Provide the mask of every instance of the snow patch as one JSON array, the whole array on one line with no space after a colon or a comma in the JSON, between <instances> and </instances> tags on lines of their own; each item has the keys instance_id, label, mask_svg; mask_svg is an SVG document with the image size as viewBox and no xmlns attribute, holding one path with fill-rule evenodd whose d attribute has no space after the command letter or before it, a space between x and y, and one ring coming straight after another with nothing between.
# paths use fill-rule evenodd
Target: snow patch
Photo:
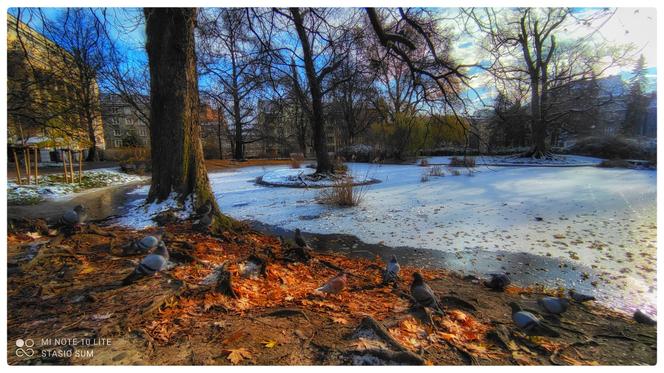
<instances>
[{"instance_id":1,"label":"snow patch","mask_svg":"<svg viewBox=\"0 0 664 373\"><path fill-rule=\"evenodd\" d=\"M147 180L149 177L128 174L121 172L119 168L96 169L83 172L83 184L75 183L64 183L60 181L61 174L39 176L39 185L18 185L15 180L8 180L7 185L7 198L9 204L17 204L36 203L45 200L69 199L80 193L83 193L94 189L125 184Z\"/></svg>"},{"instance_id":2,"label":"snow patch","mask_svg":"<svg viewBox=\"0 0 664 373\"><path fill-rule=\"evenodd\" d=\"M539 159L526 157L508 156L473 156L476 161L476 165L493 166L527 166L550 167L595 166L601 163L602 159L598 158L584 156L570 155L555 155L551 158L545 159ZM435 156L426 158L430 165L449 165L450 161L454 156ZM462 156L455 156L458 158L464 157Z\"/></svg>"},{"instance_id":3,"label":"snow patch","mask_svg":"<svg viewBox=\"0 0 664 373\"><path fill-rule=\"evenodd\" d=\"M261 183L275 186L298 187L309 187L314 188L329 187L333 186L336 180L328 178L325 178L317 180L310 178L315 173L315 169L277 169L266 173L259 178ZM364 184L373 183L377 181L369 176L369 172L362 174L351 174L354 183L359 185Z\"/></svg>"},{"instance_id":4,"label":"snow patch","mask_svg":"<svg viewBox=\"0 0 664 373\"><path fill-rule=\"evenodd\" d=\"M144 229L150 227L155 226L155 222L153 218L160 213L165 211L172 210L177 218L183 220L188 219L193 211L193 196L186 199L184 205L178 201L176 192L172 192L166 200L159 202L147 203L142 199L134 201L127 206L128 212L117 220L115 223L119 225L131 227L137 229ZM140 188L129 193L136 194L147 193L148 188Z\"/></svg>"}]
</instances>

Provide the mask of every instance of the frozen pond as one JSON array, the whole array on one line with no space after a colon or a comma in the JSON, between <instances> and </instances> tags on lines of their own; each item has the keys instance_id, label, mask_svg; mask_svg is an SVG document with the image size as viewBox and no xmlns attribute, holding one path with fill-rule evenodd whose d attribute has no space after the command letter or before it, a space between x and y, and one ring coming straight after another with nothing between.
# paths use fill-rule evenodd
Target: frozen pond
<instances>
[{"instance_id":1,"label":"frozen pond","mask_svg":"<svg viewBox=\"0 0 664 373\"><path fill-rule=\"evenodd\" d=\"M380 179L382 183L365 186L366 194L360 206L352 208L339 208L320 205L315 200L318 191L313 189L258 186L254 179L285 166L255 167L210 174L213 189L223 211L238 219L250 219L288 229L299 228L306 232L350 234L368 243L381 243L393 247L407 246L455 253L458 260L466 260L465 269L473 269L475 257L482 256L485 262L476 268L479 273L487 268L486 257L494 258L496 271L504 267L500 262L509 254L525 253L546 259L549 266L540 270L548 272L546 286L578 287L603 297L607 303L626 309L637 307L653 310L656 299L656 171L596 168L592 167L481 167L470 177L464 168L460 176L452 176L446 168L444 177L431 177L427 183L420 180L425 168L412 165L374 165L349 163L350 170L355 174ZM552 262L562 268L575 267L576 278L562 277L556 281L556 269ZM136 194L147 193L147 187L142 187Z\"/></svg>"}]
</instances>

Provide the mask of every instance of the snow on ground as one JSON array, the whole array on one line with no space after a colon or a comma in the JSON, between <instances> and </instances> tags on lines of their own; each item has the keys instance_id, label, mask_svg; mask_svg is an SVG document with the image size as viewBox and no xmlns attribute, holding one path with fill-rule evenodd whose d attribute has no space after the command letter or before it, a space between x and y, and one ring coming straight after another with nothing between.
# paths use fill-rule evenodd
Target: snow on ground
<instances>
[{"instance_id":1,"label":"snow on ground","mask_svg":"<svg viewBox=\"0 0 664 373\"><path fill-rule=\"evenodd\" d=\"M314 180L307 178L315 173L315 169L311 168L298 169L286 168L283 167L278 169L266 172L266 173L260 176L260 180L264 183L275 186L308 187L316 188L333 186L334 180L327 178L318 180ZM372 182L372 180L367 173L351 173L355 184L363 184Z\"/></svg>"},{"instance_id":2,"label":"snow on ground","mask_svg":"<svg viewBox=\"0 0 664 373\"><path fill-rule=\"evenodd\" d=\"M602 159L598 158L573 155L556 155L551 159L545 159L525 158L513 156L475 156L476 165L497 166L527 166L550 167L579 166L593 166L601 163ZM434 165L439 164L448 165L452 156L435 156L426 158L429 163Z\"/></svg>"},{"instance_id":3,"label":"snow on ground","mask_svg":"<svg viewBox=\"0 0 664 373\"><path fill-rule=\"evenodd\" d=\"M47 200L54 200L72 198L78 193L91 189L126 184L145 180L149 179L144 176L132 175L121 172L119 168L108 168L85 171L83 173L83 181L81 184L77 183L65 183L61 182L62 174L48 175L39 176L39 185L18 185L15 180L8 180L7 185L7 194L8 204L32 204Z\"/></svg>"},{"instance_id":4,"label":"snow on ground","mask_svg":"<svg viewBox=\"0 0 664 373\"><path fill-rule=\"evenodd\" d=\"M446 251L467 259L471 267L478 251L495 253L496 268L500 268L505 254L524 252L560 261L560 266L570 264L599 273L601 283L592 285L604 290L603 296L614 301L655 303L656 285L656 171L600 168L594 167L477 167L479 171L468 176L462 167L460 176L431 177L427 183L419 181L426 168L413 165L377 165L349 163L350 172L378 179L382 182L366 186L366 195L360 206L349 208L332 207L316 203L317 189L269 187L256 184L255 179L268 173L279 174L285 166L251 167L209 175L215 195L223 211L238 219L251 219L289 229L299 228L307 232L352 234L369 243L383 243L391 247L405 246ZM592 290L590 282L597 277L591 275L584 285ZM147 194L146 186L135 192Z\"/></svg>"},{"instance_id":5,"label":"snow on ground","mask_svg":"<svg viewBox=\"0 0 664 373\"><path fill-rule=\"evenodd\" d=\"M155 225L155 221L153 219L158 213L169 210L173 210L179 219L185 219L189 217L189 212L193 211L193 204L191 199L187 199L183 207L176 199L176 194L173 192L167 199L159 203L154 203L146 204L144 198L137 199L131 202L126 206L127 212L115 222L117 224L132 227L136 229L143 229ZM129 195L143 195L147 196L150 186L146 185L135 189L127 193Z\"/></svg>"}]
</instances>

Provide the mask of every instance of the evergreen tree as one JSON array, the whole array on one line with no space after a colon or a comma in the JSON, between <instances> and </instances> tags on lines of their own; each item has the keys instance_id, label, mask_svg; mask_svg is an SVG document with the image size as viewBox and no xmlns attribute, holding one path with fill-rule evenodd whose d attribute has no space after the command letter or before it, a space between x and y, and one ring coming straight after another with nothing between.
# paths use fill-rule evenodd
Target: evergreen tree
<instances>
[{"instance_id":1,"label":"evergreen tree","mask_svg":"<svg viewBox=\"0 0 664 373\"><path fill-rule=\"evenodd\" d=\"M630 136L636 136L641 134L647 110L648 100L645 93L647 81L645 74L645 58L641 55L633 70L633 74L629 84L629 95L627 101L627 110L622 129L623 134Z\"/></svg>"}]
</instances>

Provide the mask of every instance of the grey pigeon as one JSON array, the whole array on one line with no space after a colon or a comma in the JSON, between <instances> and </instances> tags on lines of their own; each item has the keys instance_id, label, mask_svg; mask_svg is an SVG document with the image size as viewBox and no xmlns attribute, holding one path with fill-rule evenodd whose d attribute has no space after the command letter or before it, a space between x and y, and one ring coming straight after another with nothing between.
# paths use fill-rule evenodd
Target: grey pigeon
<instances>
[{"instance_id":1,"label":"grey pigeon","mask_svg":"<svg viewBox=\"0 0 664 373\"><path fill-rule=\"evenodd\" d=\"M213 206L211 201L207 200L203 205L199 206L196 210L196 216L199 216L208 215L212 212L212 208Z\"/></svg>"},{"instance_id":2,"label":"grey pigeon","mask_svg":"<svg viewBox=\"0 0 664 373\"><path fill-rule=\"evenodd\" d=\"M125 255L129 255L146 253L151 251L156 248L159 244L161 240L161 235L155 236L150 235L142 238L142 239L131 242L123 251Z\"/></svg>"},{"instance_id":3,"label":"grey pigeon","mask_svg":"<svg viewBox=\"0 0 664 373\"><path fill-rule=\"evenodd\" d=\"M392 255L390 260L387 264L386 268L383 274L383 283L397 282L399 277L400 266L395 255Z\"/></svg>"},{"instance_id":4,"label":"grey pigeon","mask_svg":"<svg viewBox=\"0 0 664 373\"><path fill-rule=\"evenodd\" d=\"M341 271L338 275L329 280L322 286L315 290L325 293L331 294L335 294L341 292L345 288L347 281L347 275L345 271Z\"/></svg>"},{"instance_id":5,"label":"grey pigeon","mask_svg":"<svg viewBox=\"0 0 664 373\"><path fill-rule=\"evenodd\" d=\"M163 241L160 241L155 252L146 256L132 273L127 276L122 282L123 285L128 285L144 277L153 275L162 270L166 267L169 257L168 251Z\"/></svg>"},{"instance_id":6,"label":"grey pigeon","mask_svg":"<svg viewBox=\"0 0 664 373\"><path fill-rule=\"evenodd\" d=\"M493 290L499 291L503 291L511 282L509 278L506 274L498 273L500 274L489 274L490 278L484 281L484 285L489 288Z\"/></svg>"},{"instance_id":7,"label":"grey pigeon","mask_svg":"<svg viewBox=\"0 0 664 373\"><path fill-rule=\"evenodd\" d=\"M208 214L204 214L197 220L192 224L192 228L197 231L205 232L209 229L212 223L212 217Z\"/></svg>"},{"instance_id":8,"label":"grey pigeon","mask_svg":"<svg viewBox=\"0 0 664 373\"><path fill-rule=\"evenodd\" d=\"M521 306L514 302L509 302L512 312L512 321L519 329L530 335L541 335L554 337L558 337L559 333L547 326L537 317L532 313L522 310Z\"/></svg>"},{"instance_id":9,"label":"grey pigeon","mask_svg":"<svg viewBox=\"0 0 664 373\"><path fill-rule=\"evenodd\" d=\"M546 311L551 314L559 315L567 311L569 306L569 302L566 298L551 297L547 296L547 297L540 298L537 302L540 307Z\"/></svg>"},{"instance_id":10,"label":"grey pigeon","mask_svg":"<svg viewBox=\"0 0 664 373\"><path fill-rule=\"evenodd\" d=\"M413 280L411 285L410 290L412 296L417 302L423 306L438 310L438 311L443 312L439 305L436 297L434 292L424 280L422 276L419 272L413 272Z\"/></svg>"},{"instance_id":11,"label":"grey pigeon","mask_svg":"<svg viewBox=\"0 0 664 373\"><path fill-rule=\"evenodd\" d=\"M653 326L657 324L656 320L655 320L642 311L637 309L633 315L633 318L636 322L647 325L653 325Z\"/></svg>"},{"instance_id":12,"label":"grey pigeon","mask_svg":"<svg viewBox=\"0 0 664 373\"><path fill-rule=\"evenodd\" d=\"M78 225L83 224L87 218L87 214L85 206L79 204L72 209L64 213L59 220L60 224L67 227L74 227Z\"/></svg>"},{"instance_id":13,"label":"grey pigeon","mask_svg":"<svg viewBox=\"0 0 664 373\"><path fill-rule=\"evenodd\" d=\"M597 299L593 296L580 293L572 289L570 289L568 293L571 298L577 302L581 303L589 301L593 301Z\"/></svg>"},{"instance_id":14,"label":"grey pigeon","mask_svg":"<svg viewBox=\"0 0 664 373\"><path fill-rule=\"evenodd\" d=\"M308 247L308 243L302 237L300 229L296 228L295 231L294 240L296 244L300 247Z\"/></svg>"}]
</instances>

